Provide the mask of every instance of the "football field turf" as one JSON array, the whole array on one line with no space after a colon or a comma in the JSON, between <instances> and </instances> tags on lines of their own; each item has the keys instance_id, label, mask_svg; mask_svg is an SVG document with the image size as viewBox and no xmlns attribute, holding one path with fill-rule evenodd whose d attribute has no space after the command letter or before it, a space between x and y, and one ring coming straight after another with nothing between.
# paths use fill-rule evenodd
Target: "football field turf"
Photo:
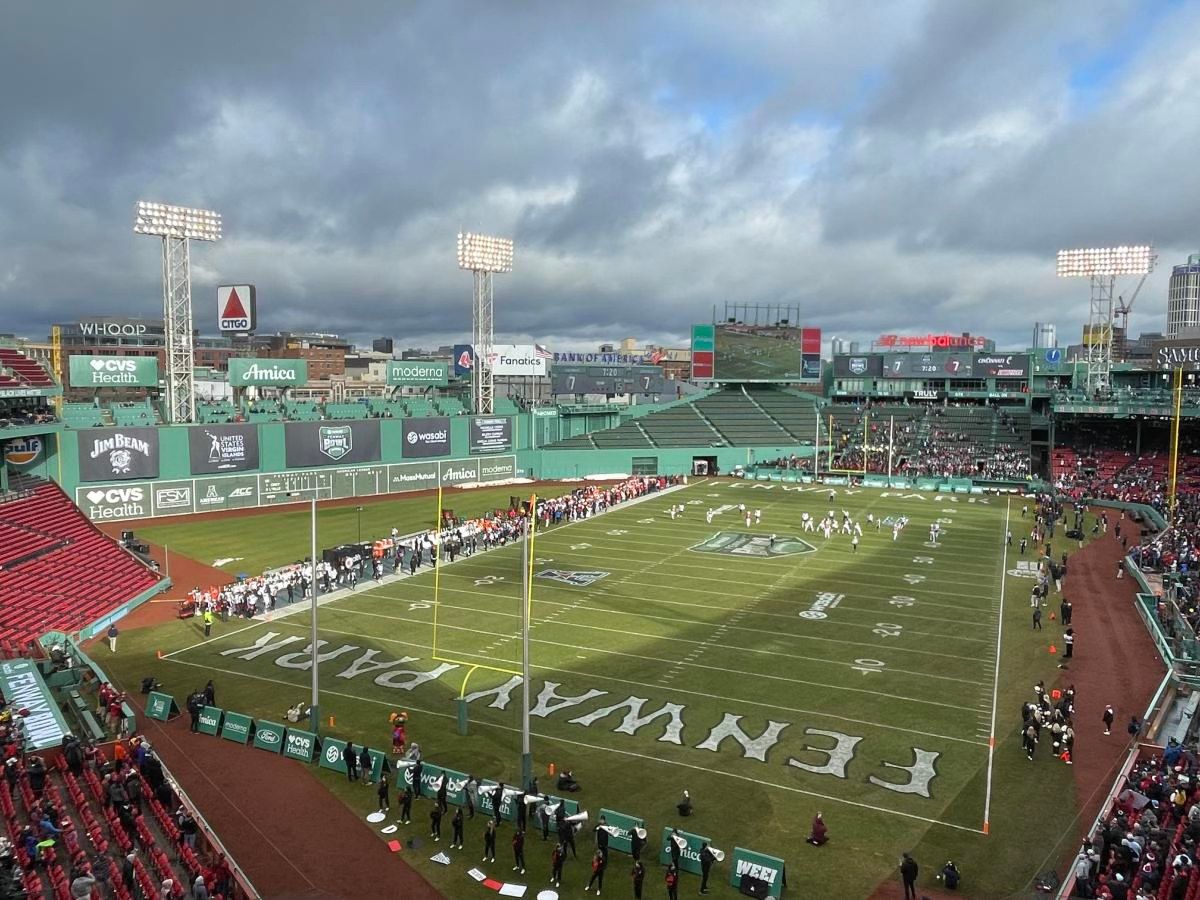
<instances>
[{"instance_id":1,"label":"football field turf","mask_svg":"<svg viewBox=\"0 0 1200 900\"><path fill-rule=\"evenodd\" d=\"M585 788L579 799L594 814L602 806L645 817L656 853L658 828L672 823L706 836L731 855L735 845L785 858L790 888L804 896L862 896L894 870L900 852L913 849L929 872L952 856L968 874L969 894L999 896L1021 889L1075 814L1068 768L1043 759L1032 769L1017 749L1016 722L1032 682L1055 671L1041 644L1005 641L1000 664L1001 624L1026 628L1028 580L1008 576L1024 563L1003 541L1007 528L1017 533L1021 501L997 497L702 480L586 520L537 533L534 546L530 687L535 768L547 790L546 765L572 769ZM435 580L432 568L384 585L361 584L355 595L320 606L322 714L336 716L334 735L384 747L388 711L405 708L429 761L483 777L519 781L520 682L520 666L521 546L517 544L442 566ZM172 625L151 640L168 653L159 674L180 696L215 672L226 708L277 719L285 705L304 697L309 677L308 614L220 625L211 641L199 642L189 624ZM865 529L857 553L848 535L802 531L801 512L820 518L829 510L849 512ZM422 870L453 897L473 891L462 872L429 865ZM814 813L823 811L832 841L820 850L802 843ZM457 735L454 703L468 674L470 735ZM330 785L365 810L374 796L342 780ZM225 520L250 543L264 517ZM681 821L673 807L685 787L692 793L697 815ZM531 845L531 884L548 871L548 854ZM762 510L762 522L747 527L736 505ZM894 542L889 522L902 515L911 520ZM666 514L673 503L686 509L675 521ZM942 534L931 543L928 526L937 521ZM482 839L469 828L469 850Z\"/></svg>"}]
</instances>

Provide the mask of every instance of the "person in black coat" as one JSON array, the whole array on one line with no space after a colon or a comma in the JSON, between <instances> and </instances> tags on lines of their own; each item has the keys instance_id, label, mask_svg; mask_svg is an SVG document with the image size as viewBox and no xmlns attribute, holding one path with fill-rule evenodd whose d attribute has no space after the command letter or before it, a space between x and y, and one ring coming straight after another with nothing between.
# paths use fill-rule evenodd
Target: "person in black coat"
<instances>
[{"instance_id":1,"label":"person in black coat","mask_svg":"<svg viewBox=\"0 0 1200 900\"><path fill-rule=\"evenodd\" d=\"M400 820L402 824L409 824L411 817L411 810L413 794L410 788L406 786L401 797L401 805Z\"/></svg>"},{"instance_id":2,"label":"person in black coat","mask_svg":"<svg viewBox=\"0 0 1200 900\"><path fill-rule=\"evenodd\" d=\"M352 782L358 780L358 756L353 744L348 741L342 752L342 760L345 765L348 780Z\"/></svg>"},{"instance_id":3,"label":"person in black coat","mask_svg":"<svg viewBox=\"0 0 1200 900\"><path fill-rule=\"evenodd\" d=\"M463 849L464 843L463 828L464 818L462 808L458 807L452 821L453 833L451 849Z\"/></svg>"},{"instance_id":4,"label":"person in black coat","mask_svg":"<svg viewBox=\"0 0 1200 900\"><path fill-rule=\"evenodd\" d=\"M368 747L364 745L359 755L359 764L362 774L362 778L366 783L370 784L371 773L373 768L373 760Z\"/></svg>"}]
</instances>

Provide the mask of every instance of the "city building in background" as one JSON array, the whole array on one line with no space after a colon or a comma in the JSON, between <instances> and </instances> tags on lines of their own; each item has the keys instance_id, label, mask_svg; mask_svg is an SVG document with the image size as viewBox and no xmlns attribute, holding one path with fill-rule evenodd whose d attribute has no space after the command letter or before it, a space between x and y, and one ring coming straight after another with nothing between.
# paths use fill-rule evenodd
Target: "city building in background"
<instances>
[{"instance_id":1,"label":"city building in background","mask_svg":"<svg viewBox=\"0 0 1200 900\"><path fill-rule=\"evenodd\" d=\"M1058 347L1057 339L1056 326L1051 323L1036 322L1034 326L1033 333L1033 341L1031 345L1032 349L1048 349Z\"/></svg>"},{"instance_id":2,"label":"city building in background","mask_svg":"<svg viewBox=\"0 0 1200 900\"><path fill-rule=\"evenodd\" d=\"M1200 328L1200 254L1191 254L1186 264L1174 266L1169 282L1167 311L1168 317L1166 336L1170 338L1177 338L1186 329Z\"/></svg>"}]
</instances>

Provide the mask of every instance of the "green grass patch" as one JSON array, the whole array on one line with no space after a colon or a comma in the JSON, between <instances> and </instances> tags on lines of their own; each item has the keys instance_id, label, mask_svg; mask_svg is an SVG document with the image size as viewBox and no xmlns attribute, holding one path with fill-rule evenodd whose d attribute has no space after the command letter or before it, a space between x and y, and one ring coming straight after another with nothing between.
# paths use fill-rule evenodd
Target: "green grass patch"
<instances>
[{"instance_id":1,"label":"green grass patch","mask_svg":"<svg viewBox=\"0 0 1200 900\"><path fill-rule=\"evenodd\" d=\"M785 858L793 895L861 897L894 871L901 851L913 850L930 878L948 857L960 864L971 896L1003 896L1023 890L1076 812L1069 767L1044 757L1030 764L1018 748L1019 709L1037 678L1054 679L1058 659L1045 652L1058 623L1029 636L1028 579L1008 576L1019 558L1003 546L1006 526L1021 534L1020 503L999 498L840 489L831 504L825 489L793 490L748 483L705 482L536 536L533 605L531 698L535 770L544 775L549 764L573 769L586 790L578 798L594 814L602 805L645 817L651 832L674 823L707 835L731 855L735 845ZM336 716L334 735L381 748L388 743L387 714L397 708L411 711L410 733L432 762L510 783L519 780L521 689L508 674L520 660L521 547L512 546L441 567L437 587L431 570L383 585L362 585L356 595L321 607L322 714ZM309 680L308 615L230 623L205 644L190 621L125 635L121 656L102 660L129 684L153 670L179 698L213 676L225 707L277 719L287 705L305 697ZM239 554L259 568L301 556L307 536L307 512L165 526L146 536L203 559ZM800 513L821 514L847 509L866 529L856 554L847 536L803 531ZM377 532L433 520L427 499L369 506ZM413 853L408 859L450 896L484 896L458 864L446 869ZM322 547L353 536L355 510L322 510ZM509 489L455 496L456 512L473 512L507 503ZM549 877L549 846L533 840L527 882L536 888ZM364 813L373 806L373 791L327 777L336 793ZM998 707L988 835L983 834L993 699ZM823 811L832 840L820 850L804 844L810 819ZM911 518L898 540L866 523L866 515ZM456 734L456 697L467 681L471 734ZM468 830L465 862L475 864L483 844L479 820ZM680 821L673 807L683 789L691 791L698 814ZM994 688L1002 590L1005 628L998 696ZM747 527L733 506L763 509L763 521ZM587 882L583 861L567 865L570 884ZM404 834L423 834L425 802ZM615 855L609 879L625 878L625 859ZM932 521L943 522L938 546L927 546ZM672 522L666 507L682 501L688 511ZM155 662L154 650L179 651ZM706 524L705 509L723 510Z\"/></svg>"}]
</instances>

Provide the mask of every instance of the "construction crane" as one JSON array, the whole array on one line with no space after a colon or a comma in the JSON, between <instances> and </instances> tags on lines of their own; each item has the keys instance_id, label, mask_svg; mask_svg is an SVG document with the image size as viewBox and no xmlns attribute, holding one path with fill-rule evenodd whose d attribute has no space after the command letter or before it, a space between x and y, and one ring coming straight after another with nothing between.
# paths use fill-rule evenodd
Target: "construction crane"
<instances>
[{"instance_id":1,"label":"construction crane","mask_svg":"<svg viewBox=\"0 0 1200 900\"><path fill-rule=\"evenodd\" d=\"M1128 336L1128 316L1132 309L1138 295L1147 278L1148 273L1142 275L1129 301L1127 303L1122 296L1118 297L1113 317L1115 325L1121 329L1124 335Z\"/></svg>"}]
</instances>

